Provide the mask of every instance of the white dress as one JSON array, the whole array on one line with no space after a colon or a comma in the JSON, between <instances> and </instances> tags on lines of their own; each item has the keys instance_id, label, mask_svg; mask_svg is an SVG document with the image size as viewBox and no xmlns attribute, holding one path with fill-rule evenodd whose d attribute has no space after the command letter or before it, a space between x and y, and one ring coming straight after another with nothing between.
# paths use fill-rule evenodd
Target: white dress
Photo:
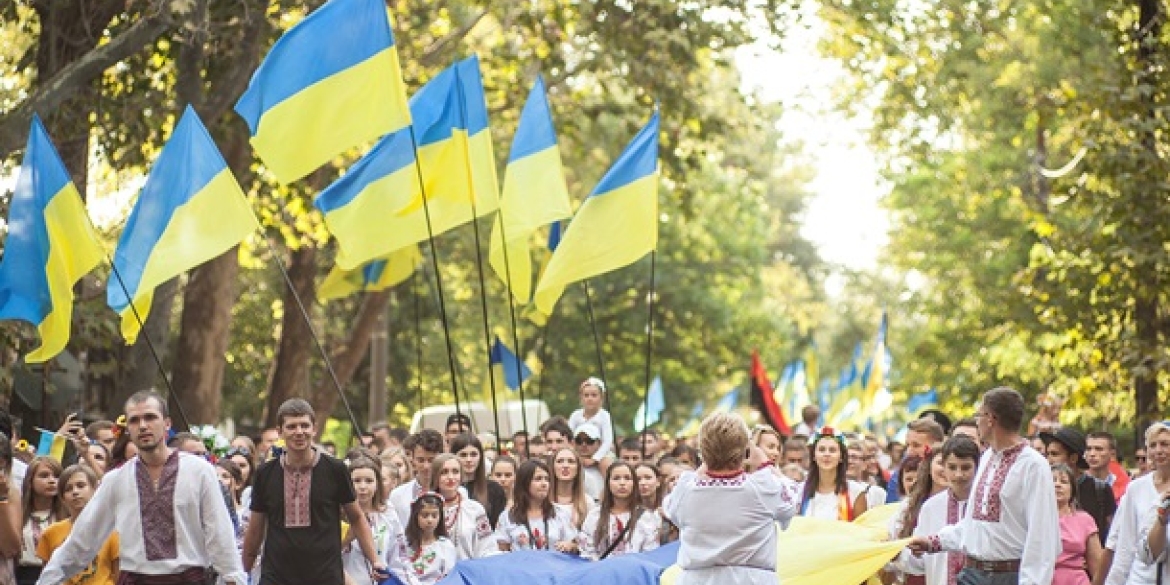
<instances>
[{"instance_id":1,"label":"white dress","mask_svg":"<svg viewBox=\"0 0 1170 585\"><path fill-rule=\"evenodd\" d=\"M455 546L459 560L485 557L500 552L485 510L481 504L462 494L453 502L446 503L444 507L444 519L447 529L447 537Z\"/></svg>"},{"instance_id":2,"label":"white dress","mask_svg":"<svg viewBox=\"0 0 1170 585\"><path fill-rule=\"evenodd\" d=\"M388 506L384 511L366 514L370 527L377 556L389 565L391 555L400 538L404 536L403 529L398 520L396 512ZM358 542L354 540L342 547L342 555L343 567L347 576L357 585L376 585L370 574L370 568Z\"/></svg>"},{"instance_id":3,"label":"white dress","mask_svg":"<svg viewBox=\"0 0 1170 585\"><path fill-rule=\"evenodd\" d=\"M787 521L796 514L798 502L792 482L775 474L769 465L750 474L741 473L731 477L712 477L687 471L680 477L675 488L664 502L663 511L667 519L679 528L681 542L677 563L682 570L676 585L776 585L777 521Z\"/></svg>"},{"instance_id":4,"label":"white dress","mask_svg":"<svg viewBox=\"0 0 1170 585\"><path fill-rule=\"evenodd\" d=\"M831 520L840 520L840 512L841 500L837 493L824 494L816 492L808 503L807 507L800 515ZM874 490L870 484L847 479L848 501L851 510L861 494L866 493L866 501L868 506L876 494L871 495ZM803 485L799 491L803 494Z\"/></svg>"},{"instance_id":5,"label":"white dress","mask_svg":"<svg viewBox=\"0 0 1170 585\"><path fill-rule=\"evenodd\" d=\"M457 561L457 554L454 544L446 538L441 537L418 552L410 547L405 538L400 538L390 560L389 567L392 573L406 585L431 585L439 581L451 571Z\"/></svg>"},{"instance_id":6,"label":"white dress","mask_svg":"<svg viewBox=\"0 0 1170 585\"><path fill-rule=\"evenodd\" d=\"M508 511L503 512L498 520L495 538L499 545L509 545L512 551L525 550L556 550L556 543L566 541L576 541L578 531L572 524L570 513L554 506L556 515L546 520L530 520L527 526L513 522Z\"/></svg>"},{"instance_id":7,"label":"white dress","mask_svg":"<svg viewBox=\"0 0 1170 585\"><path fill-rule=\"evenodd\" d=\"M590 511L597 506L596 502L586 496L587 503L584 517L574 520L575 508L572 504L559 503L554 503L554 507L558 516L563 516L568 519L576 526L577 522L583 523Z\"/></svg>"},{"instance_id":8,"label":"white dress","mask_svg":"<svg viewBox=\"0 0 1170 585\"><path fill-rule=\"evenodd\" d=\"M601 506L591 509L582 526L578 538L581 556L590 560L598 560L614 542L618 540L626 526L631 520L631 512L611 514L609 518L608 537L604 542L596 542L595 538L600 518ZM659 537L661 526L661 518L655 510L643 510L638 519L636 525L630 528L627 534L612 550L610 556L619 556L624 554L644 552L659 547Z\"/></svg>"}]
</instances>

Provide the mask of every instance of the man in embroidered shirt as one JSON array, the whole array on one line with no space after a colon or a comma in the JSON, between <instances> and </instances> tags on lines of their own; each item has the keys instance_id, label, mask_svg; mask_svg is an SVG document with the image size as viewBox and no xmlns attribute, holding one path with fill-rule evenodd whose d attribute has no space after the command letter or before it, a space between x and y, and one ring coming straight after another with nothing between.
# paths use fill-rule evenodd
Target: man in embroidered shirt
<instances>
[{"instance_id":1,"label":"man in embroidered shirt","mask_svg":"<svg viewBox=\"0 0 1170 585\"><path fill-rule=\"evenodd\" d=\"M247 581L237 552L233 528L223 501L215 470L207 461L169 448L165 442L170 423L165 400L154 392L139 392L130 397L125 406L127 427L131 440L138 449L138 457L107 473L89 504L77 520L67 540L46 565L39 580L38 585L58 585L88 566L114 529L120 536L120 572L118 583L125 585L203 585L210 566L229 584L244 585Z\"/></svg>"},{"instance_id":2,"label":"man in embroidered shirt","mask_svg":"<svg viewBox=\"0 0 1170 585\"><path fill-rule=\"evenodd\" d=\"M1024 401L1018 392L1009 388L997 388L986 393L976 416L980 434L990 447L982 456L969 503L961 521L931 536L917 536L908 545L914 552L960 551L967 555L958 581L967 585L1047 585L1051 583L1056 559L1061 550L1060 529L1051 470L1046 459L1028 445L1019 432L1024 412Z\"/></svg>"},{"instance_id":3,"label":"man in embroidered shirt","mask_svg":"<svg viewBox=\"0 0 1170 585\"><path fill-rule=\"evenodd\" d=\"M304 399L294 398L284 402L277 411L277 424L286 447L283 455L264 464L257 470L250 507L251 516L243 544L243 564L250 569L254 565L262 541L263 548L260 585L288 585L304 583L343 583L345 579L341 556L341 512L345 511L346 518L373 573L386 573L385 561L378 556L367 519L356 502L356 496L345 463L314 449L315 412Z\"/></svg>"}]
</instances>

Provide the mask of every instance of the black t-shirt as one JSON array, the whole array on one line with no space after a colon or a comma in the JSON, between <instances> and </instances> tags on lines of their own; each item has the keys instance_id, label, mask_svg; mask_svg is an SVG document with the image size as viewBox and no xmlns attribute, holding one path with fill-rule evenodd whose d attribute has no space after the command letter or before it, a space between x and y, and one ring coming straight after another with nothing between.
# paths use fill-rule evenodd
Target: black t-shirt
<instances>
[{"instance_id":1,"label":"black t-shirt","mask_svg":"<svg viewBox=\"0 0 1170 585\"><path fill-rule=\"evenodd\" d=\"M1110 530L1111 521L1116 511L1116 505L1111 486L1106 482L1099 480L1085 472L1078 481L1078 502L1082 510L1092 516L1098 526L1098 536L1103 547Z\"/></svg>"},{"instance_id":2,"label":"black t-shirt","mask_svg":"<svg viewBox=\"0 0 1170 585\"><path fill-rule=\"evenodd\" d=\"M496 481L488 479L487 482L488 501L479 501L475 496L473 482L466 482L463 485L469 496L477 501L484 507L493 531L496 529L497 522L500 516L507 508L507 496L504 489Z\"/></svg>"},{"instance_id":3,"label":"black t-shirt","mask_svg":"<svg viewBox=\"0 0 1170 585\"><path fill-rule=\"evenodd\" d=\"M345 580L341 556L341 520L342 506L356 500L348 469L341 461L322 453L312 471L309 492L309 525L305 527L288 527L286 521L285 494L285 471L278 458L265 463L257 470L253 487L250 509L266 515L267 529L262 556L261 585L341 584Z\"/></svg>"}]
</instances>

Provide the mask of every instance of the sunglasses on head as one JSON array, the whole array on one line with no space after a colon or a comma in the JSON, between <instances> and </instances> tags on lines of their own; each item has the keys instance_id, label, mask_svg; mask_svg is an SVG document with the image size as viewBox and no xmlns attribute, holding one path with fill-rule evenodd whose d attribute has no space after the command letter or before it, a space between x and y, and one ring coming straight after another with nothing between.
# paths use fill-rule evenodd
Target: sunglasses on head
<instances>
[{"instance_id":1,"label":"sunglasses on head","mask_svg":"<svg viewBox=\"0 0 1170 585\"><path fill-rule=\"evenodd\" d=\"M231 448L226 454L226 457L231 457L236 455L240 455L246 457L250 457L250 452L248 448L244 447Z\"/></svg>"},{"instance_id":2,"label":"sunglasses on head","mask_svg":"<svg viewBox=\"0 0 1170 585\"><path fill-rule=\"evenodd\" d=\"M574 439L575 444L580 445L591 445L599 441L595 439L591 439L587 437L579 436Z\"/></svg>"}]
</instances>

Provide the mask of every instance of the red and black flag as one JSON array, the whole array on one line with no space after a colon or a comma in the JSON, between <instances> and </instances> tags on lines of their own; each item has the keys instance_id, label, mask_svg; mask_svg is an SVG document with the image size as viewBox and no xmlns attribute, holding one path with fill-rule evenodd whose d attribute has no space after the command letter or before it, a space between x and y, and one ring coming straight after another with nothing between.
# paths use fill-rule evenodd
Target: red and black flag
<instances>
[{"instance_id":1,"label":"red and black flag","mask_svg":"<svg viewBox=\"0 0 1170 585\"><path fill-rule=\"evenodd\" d=\"M784 415L782 408L776 402L772 385L760 360L757 351L753 351L750 374L751 386L750 396L752 406L758 409L764 418L766 423L770 425L780 434L786 436L791 435L791 430Z\"/></svg>"}]
</instances>

